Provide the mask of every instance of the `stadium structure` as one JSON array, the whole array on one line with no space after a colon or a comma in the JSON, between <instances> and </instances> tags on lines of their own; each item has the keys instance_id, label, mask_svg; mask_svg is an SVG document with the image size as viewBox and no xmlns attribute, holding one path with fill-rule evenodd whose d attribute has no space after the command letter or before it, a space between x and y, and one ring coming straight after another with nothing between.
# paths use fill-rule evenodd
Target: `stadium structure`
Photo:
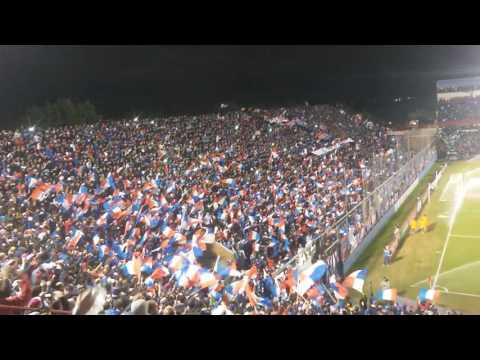
<instances>
[{"instance_id":1,"label":"stadium structure","mask_svg":"<svg viewBox=\"0 0 480 360\"><path fill-rule=\"evenodd\" d=\"M480 248L478 241L480 236L476 222L480 187L479 129L478 78L447 80L438 82L438 95L437 128L430 129L435 134L431 139L436 146L435 153L436 161L429 165L414 185L412 191L404 201L371 245L355 263L354 267L370 269L367 281L374 287L386 277L396 286L398 297L404 297L407 303L425 301L434 303L445 312L453 309L465 314L480 314L480 290L478 279ZM395 250L390 265L384 266L382 250L385 246L392 246ZM400 241L393 247L396 225L400 228ZM427 219L426 229L422 229L420 224L422 217Z\"/></svg>"},{"instance_id":2,"label":"stadium structure","mask_svg":"<svg viewBox=\"0 0 480 360\"><path fill-rule=\"evenodd\" d=\"M81 314L298 314L302 315L347 314L480 313L480 288L476 272L480 272L480 233L475 225L480 194L480 134L476 125L480 109L477 99L477 78L438 82L439 104L437 126L429 128L415 126L405 131L393 131L344 106L312 105L273 109L231 109L223 104L220 113L159 119L136 119L51 129L34 126L0 133L1 172L0 249L0 314L44 313Z\"/></svg>"}]
</instances>

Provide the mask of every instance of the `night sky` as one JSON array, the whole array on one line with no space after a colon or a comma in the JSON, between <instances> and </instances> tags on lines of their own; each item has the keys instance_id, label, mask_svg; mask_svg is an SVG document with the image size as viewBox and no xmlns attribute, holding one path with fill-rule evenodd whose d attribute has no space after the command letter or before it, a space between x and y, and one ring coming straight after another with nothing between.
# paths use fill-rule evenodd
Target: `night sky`
<instances>
[{"instance_id":1,"label":"night sky","mask_svg":"<svg viewBox=\"0 0 480 360\"><path fill-rule=\"evenodd\" d=\"M99 112L107 117L113 117L135 111L172 113L212 111L217 103L232 101L242 104L276 105L307 100L316 103L343 101L363 102L371 97L410 96L434 100L436 80L456 77L480 75L480 46L256 46L183 46L0 46L0 117L8 122L29 107L66 97L89 100L96 105Z\"/></svg>"}]
</instances>

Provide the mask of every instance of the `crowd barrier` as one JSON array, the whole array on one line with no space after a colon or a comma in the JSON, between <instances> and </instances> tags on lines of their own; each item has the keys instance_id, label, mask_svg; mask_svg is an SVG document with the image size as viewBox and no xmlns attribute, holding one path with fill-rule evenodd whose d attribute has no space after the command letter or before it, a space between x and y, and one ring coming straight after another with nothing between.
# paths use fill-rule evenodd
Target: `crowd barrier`
<instances>
[{"instance_id":1,"label":"crowd barrier","mask_svg":"<svg viewBox=\"0 0 480 360\"><path fill-rule=\"evenodd\" d=\"M301 268L310 264L320 257L326 261L329 266L329 275L332 273L343 276L344 272L348 271L367 247L392 217L415 188L420 180L427 174L437 160L437 153L434 144L431 144L421 151L414 155L385 181L371 192L366 189L367 194L361 202L355 206L335 224L319 236L308 243L304 249L300 250L298 254L278 270L278 275L291 265ZM376 176L374 172L369 176ZM394 167L399 165L388 165Z\"/></svg>"},{"instance_id":2,"label":"crowd barrier","mask_svg":"<svg viewBox=\"0 0 480 360\"><path fill-rule=\"evenodd\" d=\"M414 190L417 186L419 182L429 171L437 160L436 152L434 148L427 148L425 151L421 152L408 163L385 184L376 190L364 200L373 206L365 218L374 220L367 223L366 235L351 249L347 249L351 242L345 236L341 239L342 259L344 262L343 270L348 271L367 247L373 241L388 222L396 213L408 197ZM375 207L376 202L375 197L380 197L380 206ZM375 218L380 220L375 222Z\"/></svg>"},{"instance_id":3,"label":"crowd barrier","mask_svg":"<svg viewBox=\"0 0 480 360\"><path fill-rule=\"evenodd\" d=\"M43 308L35 308L19 306L1 305L0 306L0 310L7 310L18 311L19 313L24 312L32 312L47 313L59 315L72 315L71 311L60 310L56 310Z\"/></svg>"},{"instance_id":4,"label":"crowd barrier","mask_svg":"<svg viewBox=\"0 0 480 360\"><path fill-rule=\"evenodd\" d=\"M445 164L440 171L437 172L433 181L429 183L426 189L418 198L414 208L410 212L407 217L399 227L400 227L399 237L395 239L395 238L390 242L389 247L392 254L392 258L394 258L403 241L407 236L409 232L410 228L410 224L413 219L418 219L419 215L423 211L425 207L430 201L432 191L435 191L439 180L440 180L447 165Z\"/></svg>"}]
</instances>

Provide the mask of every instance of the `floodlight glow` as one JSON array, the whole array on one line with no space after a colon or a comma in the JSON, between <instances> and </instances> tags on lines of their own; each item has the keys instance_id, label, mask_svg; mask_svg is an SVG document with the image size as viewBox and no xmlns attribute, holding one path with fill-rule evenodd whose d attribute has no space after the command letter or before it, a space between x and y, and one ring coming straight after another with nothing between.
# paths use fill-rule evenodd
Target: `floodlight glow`
<instances>
[{"instance_id":1,"label":"floodlight glow","mask_svg":"<svg viewBox=\"0 0 480 360\"><path fill-rule=\"evenodd\" d=\"M471 179L470 179L465 187L464 193L466 193L470 190L477 187L480 187L480 178L473 178Z\"/></svg>"},{"instance_id":2,"label":"floodlight glow","mask_svg":"<svg viewBox=\"0 0 480 360\"><path fill-rule=\"evenodd\" d=\"M35 126L33 126L28 129L30 132L34 132L35 130Z\"/></svg>"}]
</instances>

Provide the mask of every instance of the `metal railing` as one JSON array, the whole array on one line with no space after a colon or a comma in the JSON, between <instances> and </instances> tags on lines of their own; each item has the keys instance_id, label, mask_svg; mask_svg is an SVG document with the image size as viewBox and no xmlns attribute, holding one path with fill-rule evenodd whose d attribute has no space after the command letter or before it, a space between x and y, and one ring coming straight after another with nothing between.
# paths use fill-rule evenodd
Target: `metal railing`
<instances>
[{"instance_id":1,"label":"metal railing","mask_svg":"<svg viewBox=\"0 0 480 360\"><path fill-rule=\"evenodd\" d=\"M392 209L400 198L417 179L426 168L436 160L436 150L434 144L431 144L413 156L391 176L367 195L345 215L334 224L310 242L310 246L300 250L298 254L279 269L276 274L281 273L290 266L301 265L305 262L310 262L317 254L335 269L330 269L332 273L343 273L342 264L348 260L354 250L358 248L373 229L380 221L385 213ZM374 172L369 176L375 176ZM300 261L303 257L304 261Z\"/></svg>"},{"instance_id":2,"label":"metal railing","mask_svg":"<svg viewBox=\"0 0 480 360\"><path fill-rule=\"evenodd\" d=\"M72 315L72 311L60 310L56 310L48 308L41 307L39 308L35 308L23 306L1 305L0 306L0 311L3 310L9 310L21 312L32 312L47 313L59 315ZM18 314L21 315L29 315L24 313L25 314Z\"/></svg>"},{"instance_id":3,"label":"metal railing","mask_svg":"<svg viewBox=\"0 0 480 360\"><path fill-rule=\"evenodd\" d=\"M428 185L421 195L418 196L417 201L414 207L400 226L400 234L399 238L392 241L389 246L394 258L402 242L406 237L409 232L412 219L417 219L422 211L423 211L426 205L430 202L431 192L435 190L439 181L443 174L447 166L446 163L440 171L436 172L434 180L430 183Z\"/></svg>"}]
</instances>

